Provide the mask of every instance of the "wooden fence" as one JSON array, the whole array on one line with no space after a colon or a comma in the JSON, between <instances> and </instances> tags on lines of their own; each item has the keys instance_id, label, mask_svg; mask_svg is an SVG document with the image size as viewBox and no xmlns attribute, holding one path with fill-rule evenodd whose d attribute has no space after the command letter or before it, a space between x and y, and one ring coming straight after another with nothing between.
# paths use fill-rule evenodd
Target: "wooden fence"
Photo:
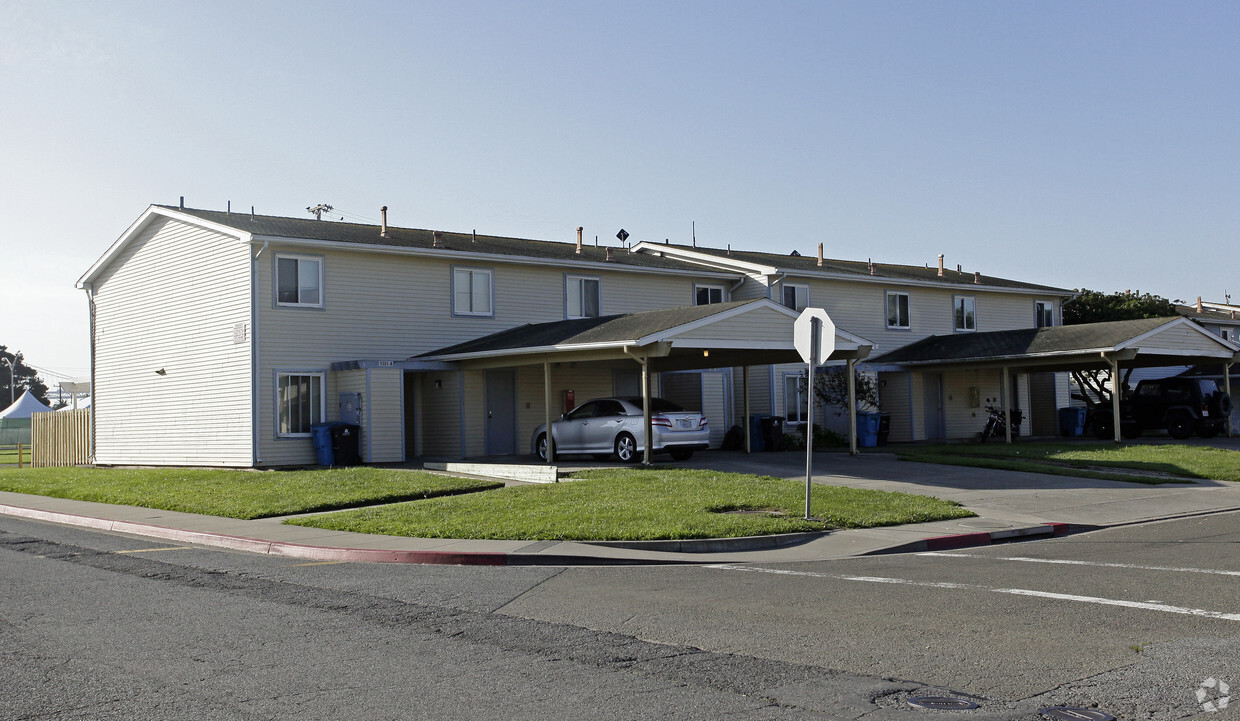
<instances>
[{"instance_id":1,"label":"wooden fence","mask_svg":"<svg viewBox=\"0 0 1240 721\"><path fill-rule=\"evenodd\" d=\"M87 465L92 453L91 441L92 409L84 409L37 413L32 414L32 467Z\"/></svg>"}]
</instances>

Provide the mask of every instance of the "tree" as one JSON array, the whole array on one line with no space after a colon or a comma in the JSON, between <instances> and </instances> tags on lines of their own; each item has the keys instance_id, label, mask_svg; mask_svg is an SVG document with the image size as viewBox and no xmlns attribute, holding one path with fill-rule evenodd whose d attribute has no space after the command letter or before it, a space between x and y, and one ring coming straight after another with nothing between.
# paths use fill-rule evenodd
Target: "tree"
<instances>
[{"instance_id":1,"label":"tree","mask_svg":"<svg viewBox=\"0 0 1240 721\"><path fill-rule=\"evenodd\" d=\"M814 383L814 394L818 401L824 405L841 407L847 410L849 398L847 372L844 368L830 367L825 373L817 374ZM879 404L878 387L873 377L857 372L855 376L854 392L858 411L864 411L877 408Z\"/></svg>"},{"instance_id":2,"label":"tree","mask_svg":"<svg viewBox=\"0 0 1240 721\"><path fill-rule=\"evenodd\" d=\"M0 358L4 358L8 363L0 361L0 410L9 406L11 390L14 401L27 390L39 401L48 406L47 387L38 377L37 371L24 363L24 356L20 351L14 354L7 351L7 346L0 345ZM12 370L10 374L10 363L12 363Z\"/></svg>"},{"instance_id":3,"label":"tree","mask_svg":"<svg viewBox=\"0 0 1240 721\"><path fill-rule=\"evenodd\" d=\"M1168 317L1177 315L1174 302L1157 295L1146 293L1116 292L1108 294L1081 288L1078 296L1063 304L1063 324L1068 325L1149 318ZM1111 390L1114 386L1109 369L1108 370L1072 371L1072 376L1080 391L1072 396L1085 402L1091 409L1099 405L1108 406L1112 401ZM1128 368L1120 380L1121 395L1129 390L1128 380L1134 368Z\"/></svg>"},{"instance_id":4,"label":"tree","mask_svg":"<svg viewBox=\"0 0 1240 721\"><path fill-rule=\"evenodd\" d=\"M1081 289L1078 296L1064 303L1063 308L1063 325L1070 325L1099 322L1162 317L1171 317L1177 315L1174 302L1157 295L1146 293L1115 292L1108 294L1086 289Z\"/></svg>"}]
</instances>

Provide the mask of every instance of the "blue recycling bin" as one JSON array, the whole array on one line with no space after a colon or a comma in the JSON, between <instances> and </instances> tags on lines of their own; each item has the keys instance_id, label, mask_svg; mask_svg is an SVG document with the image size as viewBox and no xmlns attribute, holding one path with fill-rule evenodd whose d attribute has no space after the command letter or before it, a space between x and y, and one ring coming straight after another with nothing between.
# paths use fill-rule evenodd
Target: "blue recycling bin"
<instances>
[{"instance_id":1,"label":"blue recycling bin","mask_svg":"<svg viewBox=\"0 0 1240 721\"><path fill-rule=\"evenodd\" d=\"M763 427L763 420L770 417L757 414L751 414L749 418L750 426L750 452L760 452L765 450Z\"/></svg>"},{"instance_id":2,"label":"blue recycling bin","mask_svg":"<svg viewBox=\"0 0 1240 721\"><path fill-rule=\"evenodd\" d=\"M1086 408L1070 407L1067 407L1058 409L1059 417L1059 427L1060 435L1066 437L1077 437L1083 435L1087 412Z\"/></svg>"},{"instance_id":3,"label":"blue recycling bin","mask_svg":"<svg viewBox=\"0 0 1240 721\"><path fill-rule=\"evenodd\" d=\"M317 465L327 467L335 466L335 462L332 444L332 429L341 424L337 422L317 423L311 426L311 438L316 457Z\"/></svg>"},{"instance_id":4,"label":"blue recycling bin","mask_svg":"<svg viewBox=\"0 0 1240 721\"><path fill-rule=\"evenodd\" d=\"M881 426L881 413L857 413L857 429L858 447L875 448L878 444L879 431Z\"/></svg>"}]
</instances>

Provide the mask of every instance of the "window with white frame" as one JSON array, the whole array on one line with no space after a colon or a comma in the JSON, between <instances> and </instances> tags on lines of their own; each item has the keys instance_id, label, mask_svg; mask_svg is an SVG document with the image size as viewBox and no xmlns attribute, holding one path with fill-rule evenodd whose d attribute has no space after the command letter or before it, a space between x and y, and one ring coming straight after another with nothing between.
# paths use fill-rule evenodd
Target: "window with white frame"
<instances>
[{"instance_id":1,"label":"window with white frame","mask_svg":"<svg viewBox=\"0 0 1240 721\"><path fill-rule=\"evenodd\" d=\"M1054 305L1053 301L1035 301L1035 327L1050 327L1055 325L1054 309Z\"/></svg>"},{"instance_id":2,"label":"window with white frame","mask_svg":"<svg viewBox=\"0 0 1240 721\"><path fill-rule=\"evenodd\" d=\"M976 318L975 301L974 297L968 296L955 296L953 299L953 315L954 329L959 332L976 331Z\"/></svg>"},{"instance_id":3,"label":"window with white frame","mask_svg":"<svg viewBox=\"0 0 1240 721\"><path fill-rule=\"evenodd\" d=\"M888 329L907 329L911 328L909 295L907 292L895 291L886 291L886 325Z\"/></svg>"},{"instance_id":4,"label":"window with white frame","mask_svg":"<svg viewBox=\"0 0 1240 721\"><path fill-rule=\"evenodd\" d=\"M782 303L787 307L796 311L803 311L809 304L809 286L804 284L784 283L782 286Z\"/></svg>"},{"instance_id":5,"label":"window with white frame","mask_svg":"<svg viewBox=\"0 0 1240 721\"><path fill-rule=\"evenodd\" d=\"M805 376L800 373L784 375L784 415L787 422L792 423L800 423L805 421L806 392Z\"/></svg>"},{"instance_id":6,"label":"window with white frame","mask_svg":"<svg viewBox=\"0 0 1240 721\"><path fill-rule=\"evenodd\" d=\"M492 271L488 269L454 268L452 278L453 314L463 316L493 316L493 304Z\"/></svg>"},{"instance_id":7,"label":"window with white frame","mask_svg":"<svg viewBox=\"0 0 1240 721\"><path fill-rule=\"evenodd\" d=\"M325 406L323 393L324 373L278 373L276 381L277 417L277 437L297 437L310 435L312 425L323 421Z\"/></svg>"},{"instance_id":8,"label":"window with white frame","mask_svg":"<svg viewBox=\"0 0 1240 721\"><path fill-rule=\"evenodd\" d=\"M291 255L277 255L275 260L276 266L276 302L278 306L297 307L323 307L323 258Z\"/></svg>"},{"instance_id":9,"label":"window with white frame","mask_svg":"<svg viewBox=\"0 0 1240 721\"><path fill-rule=\"evenodd\" d=\"M600 297L600 282L598 278L575 276L565 276L565 292L566 318L570 319L599 317L601 304Z\"/></svg>"},{"instance_id":10,"label":"window with white frame","mask_svg":"<svg viewBox=\"0 0 1240 721\"><path fill-rule=\"evenodd\" d=\"M704 305L720 303L724 302L724 294L725 290L723 286L707 285L695 285L695 305Z\"/></svg>"}]
</instances>

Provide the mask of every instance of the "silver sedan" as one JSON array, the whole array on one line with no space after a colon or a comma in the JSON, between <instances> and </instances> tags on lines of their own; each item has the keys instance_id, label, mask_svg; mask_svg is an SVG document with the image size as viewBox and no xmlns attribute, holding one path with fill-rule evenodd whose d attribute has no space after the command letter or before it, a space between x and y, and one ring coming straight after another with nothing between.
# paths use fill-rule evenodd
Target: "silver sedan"
<instances>
[{"instance_id":1,"label":"silver sedan","mask_svg":"<svg viewBox=\"0 0 1240 721\"><path fill-rule=\"evenodd\" d=\"M607 460L613 453L624 463L639 461L645 449L644 438L642 399L638 397L596 398L584 403L552 423L556 454L590 454L597 460ZM676 461L690 458L695 450L709 448L709 428L707 418L698 411L688 411L664 399L651 398L653 452L668 452ZM535 430L532 437L532 450L543 460L548 459L545 423Z\"/></svg>"}]
</instances>

